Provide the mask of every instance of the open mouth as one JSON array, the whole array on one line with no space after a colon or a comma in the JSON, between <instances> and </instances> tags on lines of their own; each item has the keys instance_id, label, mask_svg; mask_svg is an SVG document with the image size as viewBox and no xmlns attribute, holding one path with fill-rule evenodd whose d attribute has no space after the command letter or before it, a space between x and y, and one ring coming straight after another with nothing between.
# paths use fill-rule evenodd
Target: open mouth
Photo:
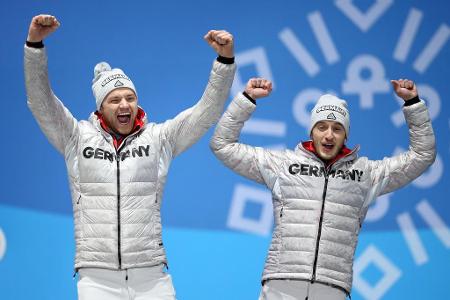
<instances>
[{"instance_id":1,"label":"open mouth","mask_svg":"<svg viewBox=\"0 0 450 300\"><path fill-rule=\"evenodd\" d=\"M118 115L117 118L120 124L125 125L129 123L131 119L131 114L129 113L122 113Z\"/></svg>"},{"instance_id":2,"label":"open mouth","mask_svg":"<svg viewBox=\"0 0 450 300\"><path fill-rule=\"evenodd\" d=\"M326 151L330 151L334 148L334 144L328 143L324 143L326 144L322 144L323 148L325 148Z\"/></svg>"}]
</instances>

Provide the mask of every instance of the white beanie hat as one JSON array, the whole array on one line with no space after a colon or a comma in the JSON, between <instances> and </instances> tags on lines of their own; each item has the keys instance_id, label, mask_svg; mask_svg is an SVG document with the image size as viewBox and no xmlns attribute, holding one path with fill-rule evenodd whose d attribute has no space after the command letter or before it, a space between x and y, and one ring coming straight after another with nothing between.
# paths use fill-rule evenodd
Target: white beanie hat
<instances>
[{"instance_id":1,"label":"white beanie hat","mask_svg":"<svg viewBox=\"0 0 450 300\"><path fill-rule=\"evenodd\" d=\"M122 88L128 88L132 90L137 95L134 85L130 78L126 76L122 70L117 68L112 69L108 63L104 62L100 62L95 66L94 71L94 77L92 87L93 93L96 100L96 106L97 110L100 110L101 105L104 99L109 93L115 89Z\"/></svg>"},{"instance_id":2,"label":"white beanie hat","mask_svg":"<svg viewBox=\"0 0 450 300\"><path fill-rule=\"evenodd\" d=\"M347 139L349 135L350 120L349 113L346 101L335 96L330 94L325 94L320 97L316 104L311 112L311 122L309 131L311 135L312 130L317 122L322 121L332 121L340 123L344 127Z\"/></svg>"}]
</instances>

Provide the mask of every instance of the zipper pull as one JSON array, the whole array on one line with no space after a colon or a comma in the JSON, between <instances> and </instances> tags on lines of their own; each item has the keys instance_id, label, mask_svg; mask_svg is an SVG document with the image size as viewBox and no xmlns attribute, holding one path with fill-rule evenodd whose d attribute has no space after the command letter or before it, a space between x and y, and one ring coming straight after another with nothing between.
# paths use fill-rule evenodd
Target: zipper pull
<instances>
[{"instance_id":1,"label":"zipper pull","mask_svg":"<svg viewBox=\"0 0 450 300\"><path fill-rule=\"evenodd\" d=\"M81 195L80 193L78 200L77 199L77 204L79 204L80 203Z\"/></svg>"},{"instance_id":2,"label":"zipper pull","mask_svg":"<svg viewBox=\"0 0 450 300\"><path fill-rule=\"evenodd\" d=\"M283 215L283 212L284 206L282 206L280 212L280 219Z\"/></svg>"}]
</instances>

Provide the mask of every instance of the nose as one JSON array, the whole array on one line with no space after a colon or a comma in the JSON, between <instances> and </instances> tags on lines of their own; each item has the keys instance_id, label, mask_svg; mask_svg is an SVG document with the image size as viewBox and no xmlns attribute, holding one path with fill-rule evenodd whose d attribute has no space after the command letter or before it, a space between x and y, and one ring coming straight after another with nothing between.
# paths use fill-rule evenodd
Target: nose
<instances>
[{"instance_id":1,"label":"nose","mask_svg":"<svg viewBox=\"0 0 450 300\"><path fill-rule=\"evenodd\" d=\"M324 139L331 140L332 140L334 136L333 137L333 132L331 128L328 128L325 133L324 137L326 138Z\"/></svg>"},{"instance_id":2,"label":"nose","mask_svg":"<svg viewBox=\"0 0 450 300\"><path fill-rule=\"evenodd\" d=\"M122 97L119 104L119 108L128 108L129 104L127 100L126 100L124 96L123 99Z\"/></svg>"}]
</instances>

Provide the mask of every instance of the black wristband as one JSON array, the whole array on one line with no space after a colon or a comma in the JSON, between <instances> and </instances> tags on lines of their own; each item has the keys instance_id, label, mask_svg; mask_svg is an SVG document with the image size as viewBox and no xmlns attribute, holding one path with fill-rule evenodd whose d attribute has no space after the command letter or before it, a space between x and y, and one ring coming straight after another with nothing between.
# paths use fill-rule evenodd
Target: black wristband
<instances>
[{"instance_id":1,"label":"black wristband","mask_svg":"<svg viewBox=\"0 0 450 300\"><path fill-rule=\"evenodd\" d=\"M26 45L29 47L34 48L43 48L44 46L43 41L36 42L32 42L26 41Z\"/></svg>"},{"instance_id":2,"label":"black wristband","mask_svg":"<svg viewBox=\"0 0 450 300\"><path fill-rule=\"evenodd\" d=\"M420 102L420 100L419 96L417 96L409 100L407 100L405 101L404 106L409 106Z\"/></svg>"},{"instance_id":3,"label":"black wristband","mask_svg":"<svg viewBox=\"0 0 450 300\"><path fill-rule=\"evenodd\" d=\"M230 58L221 56L220 55L217 57L217 61L224 64L233 64L235 60L235 58L233 57Z\"/></svg>"},{"instance_id":4,"label":"black wristband","mask_svg":"<svg viewBox=\"0 0 450 300\"><path fill-rule=\"evenodd\" d=\"M249 95L244 91L243 90L243 95L254 104L256 105L256 101Z\"/></svg>"}]
</instances>

